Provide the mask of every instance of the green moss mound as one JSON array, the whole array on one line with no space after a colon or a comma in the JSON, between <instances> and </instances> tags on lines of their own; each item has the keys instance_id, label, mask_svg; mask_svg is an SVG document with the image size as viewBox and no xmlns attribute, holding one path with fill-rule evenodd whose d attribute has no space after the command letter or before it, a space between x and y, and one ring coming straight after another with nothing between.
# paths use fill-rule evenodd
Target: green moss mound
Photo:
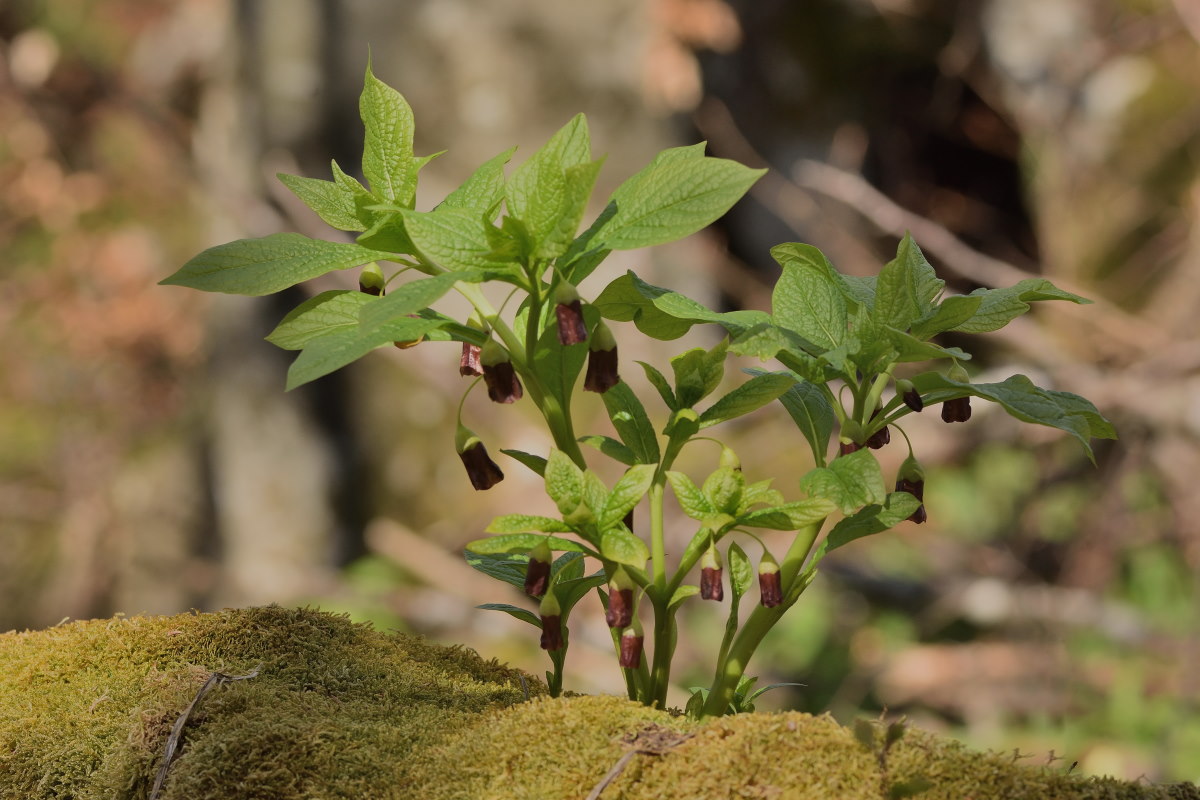
<instances>
[{"instance_id":1,"label":"green moss mound","mask_svg":"<svg viewBox=\"0 0 1200 800\"><path fill-rule=\"evenodd\" d=\"M1002 757L982 755L920 731L910 731L887 751L886 764L830 718L795 714L754 714L697 724L614 697L547 698L537 681L464 650L430 645L414 637L385 634L327 613L271 607L208 614L77 622L40 632L0 635L0 798L140 800L147 797L173 725L213 673L258 676L221 685L208 692L192 711L161 797L165 800L298 800L310 798L530 798L584 798L607 778L601 798L880 798L895 788L928 783L920 798L1163 798L1200 800L1194 785L1163 787L1070 777L1057 770L1026 768Z\"/></svg>"}]
</instances>

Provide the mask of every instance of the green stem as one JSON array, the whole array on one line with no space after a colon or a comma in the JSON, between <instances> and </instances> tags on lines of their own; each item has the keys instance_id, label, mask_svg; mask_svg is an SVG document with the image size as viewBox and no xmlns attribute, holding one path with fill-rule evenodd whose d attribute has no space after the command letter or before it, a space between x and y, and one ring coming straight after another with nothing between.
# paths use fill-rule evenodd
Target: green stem
<instances>
[{"instance_id":1,"label":"green stem","mask_svg":"<svg viewBox=\"0 0 1200 800\"><path fill-rule=\"evenodd\" d=\"M718 662L712 688L703 709L702 716L706 718L720 716L726 713L750 659L766 634L798 599L801 593L791 591L802 567L815 542L824 520L810 524L799 530L796 537L780 565L780 575L785 602L771 609L760 605L753 610L734 639L723 661Z\"/></svg>"}]
</instances>

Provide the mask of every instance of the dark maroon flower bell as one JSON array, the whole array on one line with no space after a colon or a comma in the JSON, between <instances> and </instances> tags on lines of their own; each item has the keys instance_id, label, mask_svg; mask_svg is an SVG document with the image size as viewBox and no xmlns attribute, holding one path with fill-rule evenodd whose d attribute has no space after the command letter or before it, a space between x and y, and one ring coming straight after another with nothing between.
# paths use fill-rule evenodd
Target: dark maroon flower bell
<instances>
[{"instance_id":1,"label":"dark maroon flower bell","mask_svg":"<svg viewBox=\"0 0 1200 800\"><path fill-rule=\"evenodd\" d=\"M907 519L917 524L921 524L927 521L927 514L923 503L924 473L914 456L910 455L902 464L899 471L894 491L901 492L906 492L914 496L921 503L916 510Z\"/></svg>"},{"instance_id":2,"label":"dark maroon flower bell","mask_svg":"<svg viewBox=\"0 0 1200 800\"><path fill-rule=\"evenodd\" d=\"M529 561L527 567L524 585L524 589L527 595L534 597L542 597L546 592L549 583L553 554L546 541L542 539L529 553Z\"/></svg>"},{"instance_id":3,"label":"dark maroon flower bell","mask_svg":"<svg viewBox=\"0 0 1200 800\"><path fill-rule=\"evenodd\" d=\"M767 608L772 608L782 604L781 579L779 565L770 553L765 550L758 566L758 574L760 590L760 603Z\"/></svg>"},{"instance_id":4,"label":"dark maroon flower bell","mask_svg":"<svg viewBox=\"0 0 1200 800\"><path fill-rule=\"evenodd\" d=\"M523 396L523 388L513 366L508 351L490 338L481 350L480 359L484 380L487 386L489 398L494 402L506 404L515 402Z\"/></svg>"},{"instance_id":5,"label":"dark maroon flower bell","mask_svg":"<svg viewBox=\"0 0 1200 800\"><path fill-rule=\"evenodd\" d=\"M456 437L456 449L465 467L473 487L477 490L486 490L503 480L503 473L491 458L481 440L471 431L460 425Z\"/></svg>"},{"instance_id":6,"label":"dark maroon flower bell","mask_svg":"<svg viewBox=\"0 0 1200 800\"><path fill-rule=\"evenodd\" d=\"M552 592L548 592L542 599L539 612L542 629L540 644L541 649L549 651L561 649L564 645L562 630L561 608L557 600Z\"/></svg>"},{"instance_id":7,"label":"dark maroon flower bell","mask_svg":"<svg viewBox=\"0 0 1200 800\"><path fill-rule=\"evenodd\" d=\"M722 576L723 570L720 556L715 546L711 545L700 560L701 570L700 595L701 599L719 601L723 600L723 591Z\"/></svg>"},{"instance_id":8,"label":"dark maroon flower bell","mask_svg":"<svg viewBox=\"0 0 1200 800\"><path fill-rule=\"evenodd\" d=\"M619 667L629 669L635 669L640 666L644 643L644 636L640 625L635 617L632 625L626 628L621 634L620 641Z\"/></svg>"},{"instance_id":9,"label":"dark maroon flower bell","mask_svg":"<svg viewBox=\"0 0 1200 800\"><path fill-rule=\"evenodd\" d=\"M560 344L566 346L577 344L587 340L587 330L582 310L581 299L574 286L563 280L555 290L555 309L557 321L557 331Z\"/></svg>"},{"instance_id":10,"label":"dark maroon flower bell","mask_svg":"<svg viewBox=\"0 0 1200 800\"><path fill-rule=\"evenodd\" d=\"M385 293L386 279L381 269L377 263L371 262L362 269L359 276L359 288L361 292L375 296L381 296Z\"/></svg>"},{"instance_id":11,"label":"dark maroon flower bell","mask_svg":"<svg viewBox=\"0 0 1200 800\"><path fill-rule=\"evenodd\" d=\"M941 417L943 421L948 423L961 422L965 422L970 419L972 411L970 401L970 397L962 397L942 402Z\"/></svg>"},{"instance_id":12,"label":"dark maroon flower bell","mask_svg":"<svg viewBox=\"0 0 1200 800\"><path fill-rule=\"evenodd\" d=\"M623 568L619 566L608 583L608 607L606 611L606 622L610 628L624 628L630 625L634 612L633 591L635 585Z\"/></svg>"},{"instance_id":13,"label":"dark maroon flower bell","mask_svg":"<svg viewBox=\"0 0 1200 800\"><path fill-rule=\"evenodd\" d=\"M617 345L611 331L604 322L600 320L595 327L590 341L587 368L584 383L584 390L600 393L604 393L619 383Z\"/></svg>"}]
</instances>

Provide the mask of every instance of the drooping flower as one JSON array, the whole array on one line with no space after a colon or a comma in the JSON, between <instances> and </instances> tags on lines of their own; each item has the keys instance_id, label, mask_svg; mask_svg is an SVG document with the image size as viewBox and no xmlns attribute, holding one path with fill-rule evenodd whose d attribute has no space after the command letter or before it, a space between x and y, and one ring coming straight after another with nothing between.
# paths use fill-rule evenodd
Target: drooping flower
<instances>
[{"instance_id":1,"label":"drooping flower","mask_svg":"<svg viewBox=\"0 0 1200 800\"><path fill-rule=\"evenodd\" d=\"M494 402L506 404L515 402L523 396L523 388L513 366L508 351L494 340L490 338L481 349L480 359L484 380L487 386L489 398Z\"/></svg>"},{"instance_id":2,"label":"drooping flower","mask_svg":"<svg viewBox=\"0 0 1200 800\"><path fill-rule=\"evenodd\" d=\"M539 612L542 629L540 640L540 648L549 651L561 649L564 645L562 630L561 608L559 603L552 592L547 592L541 602Z\"/></svg>"},{"instance_id":3,"label":"drooping flower","mask_svg":"<svg viewBox=\"0 0 1200 800\"><path fill-rule=\"evenodd\" d=\"M360 272L358 283L360 292L375 296L381 296L385 293L386 279L381 269L377 263L371 262L365 266Z\"/></svg>"},{"instance_id":4,"label":"drooping flower","mask_svg":"<svg viewBox=\"0 0 1200 800\"><path fill-rule=\"evenodd\" d=\"M971 416L970 396L945 401L942 405L941 415L942 420L947 423L968 421ZM952 381L964 384L970 383L969 375L960 364L955 363L946 376Z\"/></svg>"},{"instance_id":5,"label":"drooping flower","mask_svg":"<svg viewBox=\"0 0 1200 800\"><path fill-rule=\"evenodd\" d=\"M587 340L587 330L582 311L581 299L575 287L567 281L561 281L555 291L555 309L557 320L557 331L560 344L566 346L577 344Z\"/></svg>"},{"instance_id":6,"label":"drooping flower","mask_svg":"<svg viewBox=\"0 0 1200 800\"><path fill-rule=\"evenodd\" d=\"M456 449L465 467L473 487L477 490L487 490L502 480L504 476L501 470L489 456L485 447L479 437L460 424L456 436Z\"/></svg>"},{"instance_id":7,"label":"drooping flower","mask_svg":"<svg viewBox=\"0 0 1200 800\"><path fill-rule=\"evenodd\" d=\"M524 585L524 589L527 595L534 597L542 597L546 592L548 586L553 555L545 539L530 550Z\"/></svg>"},{"instance_id":8,"label":"drooping flower","mask_svg":"<svg viewBox=\"0 0 1200 800\"><path fill-rule=\"evenodd\" d=\"M709 547L705 552L700 561L701 569L700 594L701 599L719 601L723 600L723 591L722 576L723 570L721 558L719 552L711 543Z\"/></svg>"},{"instance_id":9,"label":"drooping flower","mask_svg":"<svg viewBox=\"0 0 1200 800\"><path fill-rule=\"evenodd\" d=\"M635 617L630 626L625 628L622 632L620 640L619 667L629 669L635 669L640 666L644 643L644 634L640 623Z\"/></svg>"},{"instance_id":10,"label":"drooping flower","mask_svg":"<svg viewBox=\"0 0 1200 800\"><path fill-rule=\"evenodd\" d=\"M601 320L594 328L590 342L588 360L584 383L584 390L603 394L621 381L618 372L618 357L615 339L607 325Z\"/></svg>"},{"instance_id":11,"label":"drooping flower","mask_svg":"<svg viewBox=\"0 0 1200 800\"><path fill-rule=\"evenodd\" d=\"M610 628L624 628L629 626L634 614L633 590L635 585L627 573L622 567L618 566L608 584L608 607L606 611L606 622Z\"/></svg>"},{"instance_id":12,"label":"drooping flower","mask_svg":"<svg viewBox=\"0 0 1200 800\"><path fill-rule=\"evenodd\" d=\"M782 597L780 571L779 565L772 555L764 548L763 555L758 566L758 574L760 590L760 602L764 607L772 608L782 604Z\"/></svg>"},{"instance_id":13,"label":"drooping flower","mask_svg":"<svg viewBox=\"0 0 1200 800\"><path fill-rule=\"evenodd\" d=\"M906 406L915 412L922 412L924 404L921 394L917 391L911 381L904 379L896 380L896 391L901 397Z\"/></svg>"},{"instance_id":14,"label":"drooping flower","mask_svg":"<svg viewBox=\"0 0 1200 800\"><path fill-rule=\"evenodd\" d=\"M906 492L914 496L921 503L918 507L907 519L917 524L921 524L927 521L927 514L923 503L924 475L923 471L916 459L911 454L902 464L898 473L895 489L898 492Z\"/></svg>"}]
</instances>

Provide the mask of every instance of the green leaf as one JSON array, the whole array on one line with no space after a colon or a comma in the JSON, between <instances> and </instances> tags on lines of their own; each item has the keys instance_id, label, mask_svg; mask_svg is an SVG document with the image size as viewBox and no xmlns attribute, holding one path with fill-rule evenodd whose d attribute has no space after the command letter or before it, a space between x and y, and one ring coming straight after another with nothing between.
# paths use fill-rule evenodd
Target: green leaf
<instances>
[{"instance_id":1,"label":"green leaf","mask_svg":"<svg viewBox=\"0 0 1200 800\"><path fill-rule=\"evenodd\" d=\"M667 293L667 290L647 284L631 271L612 281L592 303L605 319L625 322L633 321L640 332L653 338L666 341L678 338L686 333L694 324L689 320L676 318L660 310L654 305L653 298Z\"/></svg>"},{"instance_id":2,"label":"green leaf","mask_svg":"<svg viewBox=\"0 0 1200 800\"><path fill-rule=\"evenodd\" d=\"M922 341L918 338L908 333L893 328L886 331L887 338L891 341L895 348L893 354L896 361L901 363L925 361L948 358L960 361L966 361L972 358L970 354L956 347L946 348L930 342Z\"/></svg>"},{"instance_id":3,"label":"green leaf","mask_svg":"<svg viewBox=\"0 0 1200 800\"><path fill-rule=\"evenodd\" d=\"M983 333L1000 329L1029 310L1031 301L1063 300L1081 304L1090 304L1090 300L1057 288L1050 281L1040 278L1029 278L1021 281L1011 287L995 289L977 289L967 297L981 297L981 302L973 317L951 330L968 333Z\"/></svg>"},{"instance_id":4,"label":"green leaf","mask_svg":"<svg viewBox=\"0 0 1200 800\"><path fill-rule=\"evenodd\" d=\"M678 606L688 598L699 593L700 590L698 586L685 584L679 586L672 595L668 604L669 611Z\"/></svg>"},{"instance_id":5,"label":"green leaf","mask_svg":"<svg viewBox=\"0 0 1200 800\"><path fill-rule=\"evenodd\" d=\"M801 479L800 488L814 498L825 498L833 502L844 514L852 514L865 505L884 502L886 491L881 470L877 461L869 450L864 449L835 459L826 467L819 467L812 470Z\"/></svg>"},{"instance_id":6,"label":"green leaf","mask_svg":"<svg viewBox=\"0 0 1200 800\"><path fill-rule=\"evenodd\" d=\"M739 517L738 524L748 527L757 527L778 530L797 530L807 525L821 521L838 508L838 504L826 497L813 497L807 499L750 512Z\"/></svg>"},{"instance_id":7,"label":"green leaf","mask_svg":"<svg viewBox=\"0 0 1200 800\"><path fill-rule=\"evenodd\" d=\"M508 214L522 222L532 247L530 255L539 258L551 258L565 252L578 225L600 162L590 162L590 142L586 118L580 113L553 135L549 141L515 171L505 187ZM569 173L571 168L586 167Z\"/></svg>"},{"instance_id":8,"label":"green leaf","mask_svg":"<svg viewBox=\"0 0 1200 800\"><path fill-rule=\"evenodd\" d=\"M161 281L160 285L177 285L207 291L254 296L270 294L333 271L362 265L387 255L355 244L317 240L293 233L279 233L256 239L243 239L209 248L190 260L177 272Z\"/></svg>"},{"instance_id":9,"label":"green leaf","mask_svg":"<svg viewBox=\"0 0 1200 800\"><path fill-rule=\"evenodd\" d=\"M727 212L766 171L751 169L729 160L695 156L694 150L657 159L627 181L612 195L618 209L597 237L603 247L611 249L633 249L652 246L680 239L705 227Z\"/></svg>"},{"instance_id":10,"label":"green leaf","mask_svg":"<svg viewBox=\"0 0 1200 800\"><path fill-rule=\"evenodd\" d=\"M583 472L583 501L595 518L599 519L608 501L609 491L600 477L590 469Z\"/></svg>"},{"instance_id":11,"label":"green leaf","mask_svg":"<svg viewBox=\"0 0 1200 800\"><path fill-rule=\"evenodd\" d=\"M960 383L935 372L927 372L913 378L914 387L922 394L927 406L966 396L980 397L998 403L1012 416L1022 421L1056 428L1072 435L1083 447L1089 458L1094 461L1090 438L1115 439L1117 434L1112 426L1088 400L1070 393L1046 390L1036 386L1024 375L1014 375L999 383Z\"/></svg>"},{"instance_id":12,"label":"green leaf","mask_svg":"<svg viewBox=\"0 0 1200 800\"><path fill-rule=\"evenodd\" d=\"M464 553L468 565L481 572L523 590L529 558L524 554L489 554L475 553L468 550Z\"/></svg>"},{"instance_id":13,"label":"green leaf","mask_svg":"<svg viewBox=\"0 0 1200 800\"><path fill-rule=\"evenodd\" d=\"M982 301L982 297L977 296L954 296L945 298L937 307L913 323L910 332L917 339L926 340L935 335L963 324L974 317Z\"/></svg>"},{"instance_id":14,"label":"green leaf","mask_svg":"<svg viewBox=\"0 0 1200 800\"><path fill-rule=\"evenodd\" d=\"M529 610L514 606L509 604L497 603L488 603L476 606L477 609L501 611L530 624L540 629L541 625L540 617Z\"/></svg>"},{"instance_id":15,"label":"green leaf","mask_svg":"<svg viewBox=\"0 0 1200 800\"><path fill-rule=\"evenodd\" d=\"M601 553L605 559L641 570L650 558L650 554L645 542L622 527L607 529L603 534L601 542Z\"/></svg>"},{"instance_id":16,"label":"green leaf","mask_svg":"<svg viewBox=\"0 0 1200 800\"><path fill-rule=\"evenodd\" d=\"M729 567L730 586L734 597L740 599L755 581L756 577L756 570L742 548L738 544L731 542L727 552L727 560Z\"/></svg>"},{"instance_id":17,"label":"green leaf","mask_svg":"<svg viewBox=\"0 0 1200 800\"><path fill-rule=\"evenodd\" d=\"M820 386L805 380L798 380L779 397L781 403L809 444L814 456L814 461L819 465L824 463L835 420L833 409L827 396ZM750 374L764 374L759 370L753 370Z\"/></svg>"},{"instance_id":18,"label":"green leaf","mask_svg":"<svg viewBox=\"0 0 1200 800\"><path fill-rule=\"evenodd\" d=\"M710 350L699 348L693 348L671 359L671 365L675 380L675 398L680 407L691 407L714 391L719 386L724 373L724 366L727 355L728 341L724 340Z\"/></svg>"},{"instance_id":19,"label":"green leaf","mask_svg":"<svg viewBox=\"0 0 1200 800\"><path fill-rule=\"evenodd\" d=\"M664 375L654 367L646 362L638 361L637 363L641 366L648 380L658 392L665 405L672 411L676 411L679 408L677 400L671 387Z\"/></svg>"},{"instance_id":20,"label":"green leaf","mask_svg":"<svg viewBox=\"0 0 1200 800\"><path fill-rule=\"evenodd\" d=\"M409 315L422 311L442 297L460 280L467 276L463 273L453 272L407 282L394 288L381 298L373 298L374 302L361 304L359 314L359 320L362 330L368 331L397 320L410 319Z\"/></svg>"},{"instance_id":21,"label":"green leaf","mask_svg":"<svg viewBox=\"0 0 1200 800\"><path fill-rule=\"evenodd\" d=\"M805 569L811 570L826 554L855 540L891 529L912 515L921 503L916 498L906 492L894 492L887 495L882 504L874 503L864 507L856 513L838 522L814 553L809 566Z\"/></svg>"},{"instance_id":22,"label":"green leaf","mask_svg":"<svg viewBox=\"0 0 1200 800\"><path fill-rule=\"evenodd\" d=\"M516 552L525 553L544 542L554 551L589 553L593 551L575 541L555 536L548 536L541 533L512 533L476 540L466 545L466 550L472 553L483 555L491 555ZM504 517L494 519L493 524Z\"/></svg>"},{"instance_id":23,"label":"green leaf","mask_svg":"<svg viewBox=\"0 0 1200 800\"><path fill-rule=\"evenodd\" d=\"M313 339L308 342L288 370L286 388L290 390L330 373L357 360L373 350L400 341L415 341L445 324L444 320L436 317L413 318L401 317L368 330L360 328L340 331Z\"/></svg>"},{"instance_id":24,"label":"green leaf","mask_svg":"<svg viewBox=\"0 0 1200 800\"><path fill-rule=\"evenodd\" d=\"M265 340L283 349L292 350L301 349L315 338L335 332L357 329L359 322L359 312L365 305L379 299L362 292L346 290L332 290L320 294L307 300L286 315Z\"/></svg>"},{"instance_id":25,"label":"green leaf","mask_svg":"<svg viewBox=\"0 0 1200 800\"><path fill-rule=\"evenodd\" d=\"M438 208L458 209L476 212L486 221L494 221L504 198L504 167L511 159L517 148L513 147L485 162L461 185L443 200Z\"/></svg>"},{"instance_id":26,"label":"green leaf","mask_svg":"<svg viewBox=\"0 0 1200 800\"><path fill-rule=\"evenodd\" d=\"M604 585L607 581L606 576L601 572L594 575L555 583L552 588L562 610L564 617L569 614L571 609L592 589Z\"/></svg>"},{"instance_id":27,"label":"green leaf","mask_svg":"<svg viewBox=\"0 0 1200 800\"><path fill-rule=\"evenodd\" d=\"M845 340L848 315L847 301L837 279L814 263L796 258L779 259L783 271L772 292L772 310L774 323L795 333L824 350L834 349ZM779 246L771 250L778 260Z\"/></svg>"},{"instance_id":28,"label":"green leaf","mask_svg":"<svg viewBox=\"0 0 1200 800\"><path fill-rule=\"evenodd\" d=\"M490 226L479 213L473 210L443 206L431 212L404 210L399 212L405 229L415 248L426 260L452 271L486 270L505 271L513 261L494 252L487 230Z\"/></svg>"},{"instance_id":29,"label":"green leaf","mask_svg":"<svg viewBox=\"0 0 1200 800\"><path fill-rule=\"evenodd\" d=\"M418 171L422 162L413 155L414 124L413 113L407 102L399 93L376 78L368 65L359 104L360 114L365 130L362 170L372 191L380 197L407 209L414 205Z\"/></svg>"},{"instance_id":30,"label":"green leaf","mask_svg":"<svg viewBox=\"0 0 1200 800\"><path fill-rule=\"evenodd\" d=\"M609 457L628 466L638 463L633 451L621 442L604 435L589 435L578 438L579 442L593 447Z\"/></svg>"},{"instance_id":31,"label":"green leaf","mask_svg":"<svg viewBox=\"0 0 1200 800\"><path fill-rule=\"evenodd\" d=\"M722 397L700 415L700 425L701 429L744 415L764 406L781 396L796 383L796 378L789 372L777 372L757 375Z\"/></svg>"},{"instance_id":32,"label":"green leaf","mask_svg":"<svg viewBox=\"0 0 1200 800\"><path fill-rule=\"evenodd\" d=\"M610 419L620 438L634 454L638 463L649 464L657 464L660 457L659 443L656 434L640 401L626 383L620 382L601 395Z\"/></svg>"},{"instance_id":33,"label":"green leaf","mask_svg":"<svg viewBox=\"0 0 1200 800\"><path fill-rule=\"evenodd\" d=\"M924 317L934 310L934 302L944 287L944 281L937 278L936 273L907 232L898 245L896 258L885 265L878 276L872 316L880 324L906 332L913 322Z\"/></svg>"},{"instance_id":34,"label":"green leaf","mask_svg":"<svg viewBox=\"0 0 1200 800\"><path fill-rule=\"evenodd\" d=\"M563 515L569 514L575 510L583 500L583 471L561 450L552 449L546 464L544 476L546 491Z\"/></svg>"},{"instance_id":35,"label":"green leaf","mask_svg":"<svg viewBox=\"0 0 1200 800\"><path fill-rule=\"evenodd\" d=\"M545 470L547 463L547 459L539 456L522 451L513 449L501 449L500 452L513 458L527 467L539 476L544 477Z\"/></svg>"},{"instance_id":36,"label":"green leaf","mask_svg":"<svg viewBox=\"0 0 1200 800\"><path fill-rule=\"evenodd\" d=\"M329 181L298 176L277 172L277 178L324 221L333 228L344 231L361 231L366 228L357 217L354 196L346 186L335 181Z\"/></svg>"},{"instance_id":37,"label":"green leaf","mask_svg":"<svg viewBox=\"0 0 1200 800\"><path fill-rule=\"evenodd\" d=\"M621 522L629 511L635 507L650 488L656 468L655 464L643 464L630 467L614 485L599 516L600 529L607 529Z\"/></svg>"},{"instance_id":38,"label":"green leaf","mask_svg":"<svg viewBox=\"0 0 1200 800\"><path fill-rule=\"evenodd\" d=\"M499 516L493 519L486 529L486 532L496 534L506 534L532 532L554 533L563 532L571 532L571 527L559 519L543 516L523 514L511 514Z\"/></svg>"},{"instance_id":39,"label":"green leaf","mask_svg":"<svg viewBox=\"0 0 1200 800\"><path fill-rule=\"evenodd\" d=\"M773 258L781 265L789 264L796 268L811 269L823 276L836 287L849 307L861 307L869 311L873 305L877 280L877 276L847 276L837 271L821 251L814 246L800 243L784 243L772 247L770 251Z\"/></svg>"},{"instance_id":40,"label":"green leaf","mask_svg":"<svg viewBox=\"0 0 1200 800\"><path fill-rule=\"evenodd\" d=\"M685 473L674 471L668 471L664 474L671 486L681 510L688 516L697 520L703 520L716 514L716 510L702 492Z\"/></svg>"},{"instance_id":41,"label":"green leaf","mask_svg":"<svg viewBox=\"0 0 1200 800\"><path fill-rule=\"evenodd\" d=\"M770 321L770 315L765 312L757 310L742 310L727 312L716 312L707 308L697 301L673 291L658 290L652 301L655 308L677 319L684 319L694 322L709 322L719 324L733 335L738 335L755 326Z\"/></svg>"}]
</instances>

